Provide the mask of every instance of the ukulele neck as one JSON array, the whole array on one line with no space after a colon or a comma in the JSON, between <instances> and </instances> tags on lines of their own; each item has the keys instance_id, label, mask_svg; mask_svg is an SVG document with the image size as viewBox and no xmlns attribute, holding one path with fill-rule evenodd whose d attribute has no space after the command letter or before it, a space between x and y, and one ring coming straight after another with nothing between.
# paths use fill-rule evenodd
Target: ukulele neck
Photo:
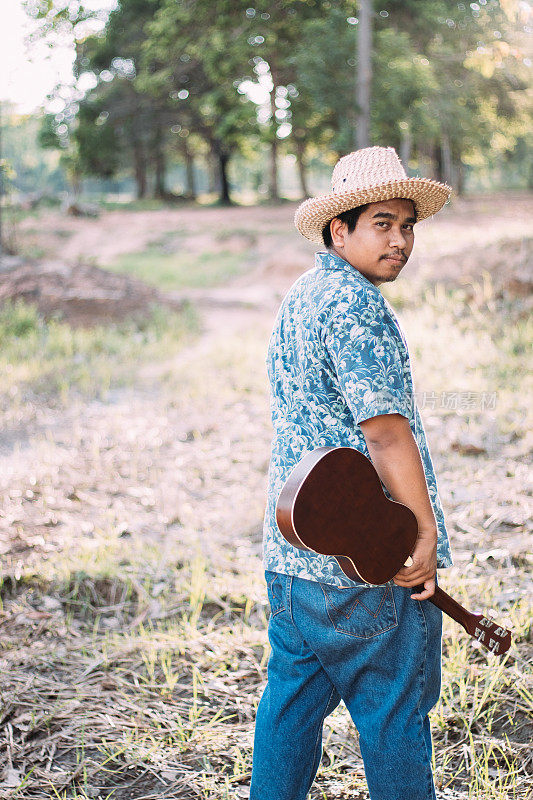
<instances>
[{"instance_id":1,"label":"ukulele neck","mask_svg":"<svg viewBox=\"0 0 533 800\"><path fill-rule=\"evenodd\" d=\"M475 621L475 616L468 611L449 595L437 586L434 595L429 598L433 604L440 608L445 613L453 618L457 622L462 625L467 632L470 632L470 628Z\"/></svg>"}]
</instances>

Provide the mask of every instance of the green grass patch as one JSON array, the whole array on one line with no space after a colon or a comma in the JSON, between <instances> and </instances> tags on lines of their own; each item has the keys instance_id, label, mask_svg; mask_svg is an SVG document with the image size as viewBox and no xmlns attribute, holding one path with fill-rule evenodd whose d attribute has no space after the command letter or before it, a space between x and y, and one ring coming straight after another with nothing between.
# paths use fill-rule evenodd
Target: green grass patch
<instances>
[{"instance_id":1,"label":"green grass patch","mask_svg":"<svg viewBox=\"0 0 533 800\"><path fill-rule=\"evenodd\" d=\"M138 211L151 211L177 207L183 207L184 201L174 203L170 203L162 200L151 198L120 201L99 200L98 205L104 210L111 211L115 210Z\"/></svg>"},{"instance_id":2,"label":"green grass patch","mask_svg":"<svg viewBox=\"0 0 533 800\"><path fill-rule=\"evenodd\" d=\"M45 321L34 305L18 300L5 303L0 309L0 369L4 377L1 393L9 396L14 404L28 395L60 399L66 403L72 390L90 397L103 397L111 387L128 384L135 377L135 364L158 360L163 352L167 357L178 351L198 327L196 313L188 304L179 313L154 303L145 317L131 316L119 322L86 328L76 328L65 322L53 319Z\"/></svg>"},{"instance_id":3,"label":"green grass patch","mask_svg":"<svg viewBox=\"0 0 533 800\"><path fill-rule=\"evenodd\" d=\"M241 253L236 253L222 249L216 253L208 250L200 253L176 252L164 252L161 244L155 243L142 252L123 255L108 268L113 271L129 274L163 290L210 287L221 285L231 278L243 273L248 262L248 255Z\"/></svg>"},{"instance_id":4,"label":"green grass patch","mask_svg":"<svg viewBox=\"0 0 533 800\"><path fill-rule=\"evenodd\" d=\"M147 211L167 209L197 208L199 209L209 207L221 207L216 194L204 194L195 201L183 199L178 197L174 200L165 200L153 198L118 200L108 200L104 198L97 200L99 206L104 210L113 211L113 210L140 211ZM87 202L94 203L95 199L88 197ZM241 205L249 205L246 202Z\"/></svg>"}]
</instances>

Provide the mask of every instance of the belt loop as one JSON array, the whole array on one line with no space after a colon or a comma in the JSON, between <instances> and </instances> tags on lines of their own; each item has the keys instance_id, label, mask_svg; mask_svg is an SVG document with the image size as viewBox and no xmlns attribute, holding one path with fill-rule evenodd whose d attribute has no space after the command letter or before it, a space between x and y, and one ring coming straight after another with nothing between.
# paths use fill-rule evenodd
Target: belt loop
<instances>
[{"instance_id":1,"label":"belt loop","mask_svg":"<svg viewBox=\"0 0 533 800\"><path fill-rule=\"evenodd\" d=\"M292 597L291 599L292 589L293 575L288 575L287 586L287 595L286 593L287 609L288 613L292 621Z\"/></svg>"}]
</instances>

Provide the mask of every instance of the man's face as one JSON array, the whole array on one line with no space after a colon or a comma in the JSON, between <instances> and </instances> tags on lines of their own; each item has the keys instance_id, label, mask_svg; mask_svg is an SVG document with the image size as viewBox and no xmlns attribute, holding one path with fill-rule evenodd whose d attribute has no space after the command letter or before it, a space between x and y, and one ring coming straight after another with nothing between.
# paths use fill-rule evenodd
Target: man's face
<instances>
[{"instance_id":1,"label":"man's face","mask_svg":"<svg viewBox=\"0 0 533 800\"><path fill-rule=\"evenodd\" d=\"M352 233L348 233L348 225L337 218L331 222L332 250L353 266L376 286L384 282L393 281L397 278L412 252L414 241L415 210L413 201L406 199L394 199L372 203L362 212Z\"/></svg>"}]
</instances>

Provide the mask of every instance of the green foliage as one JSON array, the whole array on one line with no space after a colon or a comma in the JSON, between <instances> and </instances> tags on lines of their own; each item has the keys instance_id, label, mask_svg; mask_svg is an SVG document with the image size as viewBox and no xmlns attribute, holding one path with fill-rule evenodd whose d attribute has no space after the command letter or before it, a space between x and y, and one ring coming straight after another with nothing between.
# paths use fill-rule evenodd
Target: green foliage
<instances>
[{"instance_id":1,"label":"green foliage","mask_svg":"<svg viewBox=\"0 0 533 800\"><path fill-rule=\"evenodd\" d=\"M143 56L137 85L140 89L158 98L170 98L170 106L176 120L182 122L182 130L196 130L217 150L229 153L255 131L255 125L251 107L242 103L230 79L235 76L245 58L242 36L230 25L242 3L236 3L228 17L224 12L224 3L219 6L215 17L212 4L202 0L186 3L179 3L163 0L161 7L146 27L146 38L142 47Z\"/></svg>"},{"instance_id":2,"label":"green foliage","mask_svg":"<svg viewBox=\"0 0 533 800\"><path fill-rule=\"evenodd\" d=\"M98 79L95 87L88 92L79 106L75 136L79 149L81 166L85 173L109 177L115 174L121 166L133 165L138 174L143 178L151 153L159 154L165 143L161 141L160 132L165 120L166 108L164 104L154 103L151 97L136 88L135 78L138 71L145 24L150 20L160 4L160 0L122 0L109 15L104 35L95 35L84 39L77 48L76 73L93 72ZM104 80L102 74L110 76Z\"/></svg>"},{"instance_id":3,"label":"green foliage","mask_svg":"<svg viewBox=\"0 0 533 800\"><path fill-rule=\"evenodd\" d=\"M36 307L19 299L13 303L6 303L0 307L0 347L4 347L9 340L13 338L27 338L32 334L36 334L41 326L41 321Z\"/></svg>"},{"instance_id":4,"label":"green foliage","mask_svg":"<svg viewBox=\"0 0 533 800\"><path fill-rule=\"evenodd\" d=\"M341 8L332 8L327 16L320 16L307 20L303 27L303 36L295 46L292 57L296 72L294 80L298 93L297 97L291 100L295 135L304 136L307 142L318 144L326 139L330 147L339 155L352 150L355 121L355 86L356 74L353 67L355 55L355 36L353 27L346 24L346 14ZM328 39L335 42L335 47L324 48L324 42Z\"/></svg>"},{"instance_id":5,"label":"green foliage","mask_svg":"<svg viewBox=\"0 0 533 800\"><path fill-rule=\"evenodd\" d=\"M40 128L38 132L38 144L43 148L56 149L60 149L62 145L61 140L57 132L57 128L53 114L46 114L42 119Z\"/></svg>"},{"instance_id":6,"label":"green foliage","mask_svg":"<svg viewBox=\"0 0 533 800\"><path fill-rule=\"evenodd\" d=\"M75 133L75 138L78 148L81 169L87 174L97 175L103 177L110 177L114 175L119 164L120 142L116 129L110 124L106 124L108 114L105 110L105 104L103 99L94 97L80 104L78 115L78 122Z\"/></svg>"},{"instance_id":7,"label":"green foliage","mask_svg":"<svg viewBox=\"0 0 533 800\"><path fill-rule=\"evenodd\" d=\"M40 140L43 123L43 118L37 115L17 114L9 104L2 104L1 136L2 148L0 159L4 161L4 191L12 188L24 192L36 191L34 189L57 191L65 187L65 182L58 165L57 155L50 150L43 150L44 143Z\"/></svg>"},{"instance_id":8,"label":"green foliage","mask_svg":"<svg viewBox=\"0 0 533 800\"><path fill-rule=\"evenodd\" d=\"M381 141L388 146L399 147L404 131L416 132L417 141L436 139L439 135L439 122L434 116L427 113L428 96L433 96L439 93L440 89L437 77L429 61L417 53L407 32L397 32L390 28L384 28L376 32L374 66L375 84L381 88L375 98L372 114L372 132L374 142Z\"/></svg>"},{"instance_id":9,"label":"green foliage","mask_svg":"<svg viewBox=\"0 0 533 800\"><path fill-rule=\"evenodd\" d=\"M429 3L394 1L382 4L389 15L381 24L390 30L402 31L409 36L414 59L423 60L426 67L427 83L416 81L422 92L422 114L417 114L417 123L433 126L432 139L438 143L445 138L449 141L454 162L475 162L513 149L520 134L528 130L526 106L531 106L531 97L527 98L527 68L523 62L525 52L520 42L520 29L509 16L506 4L491 0L480 4L457 3L446 0ZM400 72L395 76L399 85L407 77Z\"/></svg>"},{"instance_id":10,"label":"green foliage","mask_svg":"<svg viewBox=\"0 0 533 800\"><path fill-rule=\"evenodd\" d=\"M335 156L353 149L356 114L355 89L357 54L356 18L359 9L356 0L288 0L268 5L250 6L248 0L219 0L215 10L211 0L120 0L109 16L100 35L81 36L82 25L93 13L81 6L74 8L56 0L31 0L26 4L48 33L70 26L77 41L76 73L93 72L97 83L78 107L71 166L96 175L113 175L119 168L133 165L139 181L151 161L160 171L163 156L215 155L224 173L226 160L235 153L245 154L260 143L277 143L281 123L291 134L278 143L287 151L295 150L301 164L305 155L329 150ZM514 0L461 3L450 0L382 0L374 5L373 76L371 141L404 148L404 155L415 162L430 158L438 178L451 179L446 171L480 167L505 159L522 161L532 145L528 122L531 105L524 38L530 12ZM267 97L259 120L256 105L241 88L244 81L262 85ZM52 120L45 120L42 142L57 143L57 131Z\"/></svg>"}]
</instances>

